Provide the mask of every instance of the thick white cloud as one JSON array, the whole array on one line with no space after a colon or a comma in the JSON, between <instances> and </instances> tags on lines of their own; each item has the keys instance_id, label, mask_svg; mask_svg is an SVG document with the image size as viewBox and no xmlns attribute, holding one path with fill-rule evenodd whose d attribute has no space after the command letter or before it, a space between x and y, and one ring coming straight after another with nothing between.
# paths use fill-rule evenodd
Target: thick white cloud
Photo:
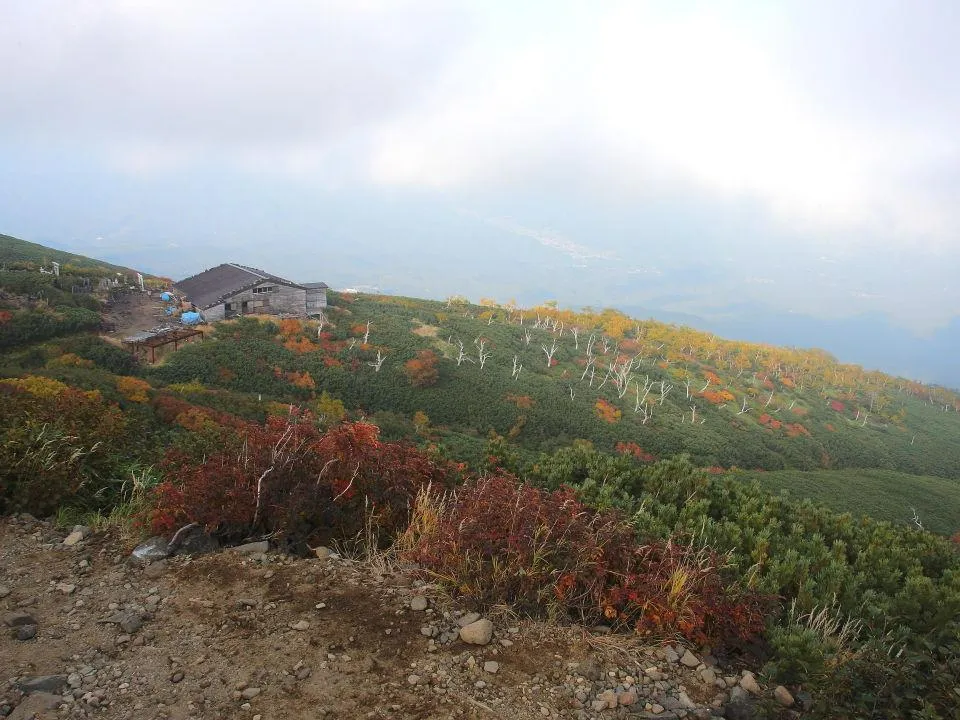
<instances>
[{"instance_id":1,"label":"thick white cloud","mask_svg":"<svg viewBox=\"0 0 960 720\"><path fill-rule=\"evenodd\" d=\"M753 203L788 227L849 244L917 244L932 249L956 248L960 234L960 150L954 129L960 122L960 100L953 91L960 55L951 38L958 6L948 0L873 4L868 15L826 1L777 4L667 2L543 3L352 0L205 0L199 3L152 0L13 0L0 7L0 140L99 156L108 166L139 175L210 166L249 173L290 175L322 185L360 184L495 193L535 187L632 204L655 196Z\"/></svg>"},{"instance_id":2,"label":"thick white cloud","mask_svg":"<svg viewBox=\"0 0 960 720\"><path fill-rule=\"evenodd\" d=\"M901 106L897 119L856 116L823 100L818 86L806 86L796 66L819 65L816 31L806 30L810 58L785 51L802 42L791 26L795 18L787 13L747 13L726 4L627 3L596 5L596 16L546 24L516 47L483 63L470 56L449 70L442 92L379 131L370 167L375 181L408 186L505 188L563 181L602 196L619 195L628 202L659 194L704 193L734 202L756 201L790 226L807 231L830 230L846 232L848 244L920 244L932 248L956 247L960 210L932 175L947 165L956 168L960 155L952 126ZM902 64L910 66L909 52L922 37L906 38L898 47L893 36L889 47L860 43L865 53L902 52ZM874 104L875 77L847 77L849 94ZM918 85L945 80L900 67L898 72ZM852 22L832 42L852 41L859 28ZM820 8L822 20L829 25L830 13Z\"/></svg>"}]
</instances>

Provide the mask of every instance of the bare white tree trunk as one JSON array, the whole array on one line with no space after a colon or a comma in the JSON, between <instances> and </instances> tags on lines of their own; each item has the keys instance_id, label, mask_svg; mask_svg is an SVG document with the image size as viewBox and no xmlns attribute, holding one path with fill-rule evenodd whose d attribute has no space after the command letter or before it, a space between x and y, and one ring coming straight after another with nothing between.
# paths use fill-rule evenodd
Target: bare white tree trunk
<instances>
[{"instance_id":1,"label":"bare white tree trunk","mask_svg":"<svg viewBox=\"0 0 960 720\"><path fill-rule=\"evenodd\" d=\"M557 349L557 342L555 338L549 348L545 345L541 346L547 358L547 368L551 367L554 355Z\"/></svg>"},{"instance_id":2,"label":"bare white tree trunk","mask_svg":"<svg viewBox=\"0 0 960 720\"><path fill-rule=\"evenodd\" d=\"M382 353L382 351L378 350L377 353L377 357L376 361L368 363L367 364L374 368L375 372L379 372L386 357Z\"/></svg>"}]
</instances>

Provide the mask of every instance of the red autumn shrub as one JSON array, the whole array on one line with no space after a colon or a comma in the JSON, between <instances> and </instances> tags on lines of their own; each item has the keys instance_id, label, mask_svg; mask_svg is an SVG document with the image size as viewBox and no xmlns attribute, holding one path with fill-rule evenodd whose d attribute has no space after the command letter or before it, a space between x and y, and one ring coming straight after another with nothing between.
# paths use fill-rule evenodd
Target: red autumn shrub
<instances>
[{"instance_id":1,"label":"red autumn shrub","mask_svg":"<svg viewBox=\"0 0 960 720\"><path fill-rule=\"evenodd\" d=\"M836 400L834 400L829 403L829 407L833 410L837 412L844 412L846 408L844 404Z\"/></svg>"},{"instance_id":2,"label":"red autumn shrub","mask_svg":"<svg viewBox=\"0 0 960 720\"><path fill-rule=\"evenodd\" d=\"M656 460L655 456L647 452L635 442L625 442L621 441L616 444L615 451L620 454L629 455L643 462L652 462Z\"/></svg>"},{"instance_id":3,"label":"red autumn shrub","mask_svg":"<svg viewBox=\"0 0 960 720\"><path fill-rule=\"evenodd\" d=\"M450 466L427 455L412 446L380 442L377 427L368 423L342 424L321 434L315 425L293 414L285 418L271 416L265 425L247 424L243 429L242 450L209 455L203 460L182 451L169 452L163 466L166 481L157 488L152 519L155 532L166 532L186 522L198 522L222 538L234 539L271 534L291 540L319 543L354 537L363 527L369 511L375 524L389 536L403 528L411 500L424 485L445 486L452 477Z\"/></svg>"},{"instance_id":4,"label":"red autumn shrub","mask_svg":"<svg viewBox=\"0 0 960 720\"><path fill-rule=\"evenodd\" d=\"M722 558L707 548L698 549L668 541L637 547L632 554L632 567L625 571L605 594L602 600L604 616L608 621L632 626L638 634L662 637L678 632L691 641L700 644L710 644L749 640L764 630L766 600L755 594L738 592L726 584L721 573Z\"/></svg>"},{"instance_id":5,"label":"red autumn shrub","mask_svg":"<svg viewBox=\"0 0 960 720\"><path fill-rule=\"evenodd\" d=\"M420 388L435 385L439 378L438 364L439 358L433 350L420 350L414 358L409 360L404 364L403 371L412 386Z\"/></svg>"},{"instance_id":6,"label":"red autumn shrub","mask_svg":"<svg viewBox=\"0 0 960 720\"><path fill-rule=\"evenodd\" d=\"M613 512L600 513L590 509L577 500L571 488L549 493L521 483L510 475L488 475L461 488L448 511L441 516L433 531L422 535L409 555L436 577L449 579L460 594L484 606L504 601L526 612L541 612L545 607L565 612L575 606L588 613L601 595L608 570L606 554L615 548L628 551L634 540L633 530Z\"/></svg>"},{"instance_id":7,"label":"red autumn shrub","mask_svg":"<svg viewBox=\"0 0 960 720\"><path fill-rule=\"evenodd\" d=\"M764 598L742 591L724 581L721 558L712 552L670 542L639 546L632 528L614 511L597 511L581 503L570 488L547 492L521 483L510 475L497 474L473 482L460 489L446 509L436 512L433 522L419 522L421 530L409 555L429 574L450 584L457 592L484 607L503 602L529 613L573 617L585 623L601 621L634 628L639 633L666 637L678 632L693 641L720 644L752 637L763 629ZM419 508L414 517L424 514Z\"/></svg>"}]
</instances>

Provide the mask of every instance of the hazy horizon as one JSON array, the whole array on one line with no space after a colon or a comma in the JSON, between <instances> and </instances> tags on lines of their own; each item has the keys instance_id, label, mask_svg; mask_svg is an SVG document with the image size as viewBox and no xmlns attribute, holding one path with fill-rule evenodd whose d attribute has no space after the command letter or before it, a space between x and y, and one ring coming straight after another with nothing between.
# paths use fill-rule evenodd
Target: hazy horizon
<instances>
[{"instance_id":1,"label":"hazy horizon","mask_svg":"<svg viewBox=\"0 0 960 720\"><path fill-rule=\"evenodd\" d=\"M0 232L180 278L224 261L246 262L295 279L432 297L454 294L627 308L701 320L708 329L796 336L793 345L820 345L845 360L960 387L960 374L948 355L960 348L960 205L959 95L954 90L960 55L954 41L960 7L951 2L844 4L821 2L613 2L609 3L383 2L205 2L15 0L0 7L0 98Z\"/></svg>"}]
</instances>

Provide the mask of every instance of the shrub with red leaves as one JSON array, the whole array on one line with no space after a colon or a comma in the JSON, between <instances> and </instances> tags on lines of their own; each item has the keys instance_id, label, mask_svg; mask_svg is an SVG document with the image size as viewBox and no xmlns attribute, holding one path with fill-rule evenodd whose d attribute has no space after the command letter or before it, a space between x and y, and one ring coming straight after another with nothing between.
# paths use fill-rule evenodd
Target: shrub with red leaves
<instances>
[{"instance_id":1,"label":"shrub with red leaves","mask_svg":"<svg viewBox=\"0 0 960 720\"><path fill-rule=\"evenodd\" d=\"M298 542L321 543L355 536L363 527L369 511L378 529L391 536L404 527L410 503L422 486L432 484L440 489L452 480L450 465L434 460L413 446L380 442L377 427L368 423L343 424L321 434L315 425L295 416L268 418L266 425L247 424L242 431L243 443L240 451L225 451L199 460L195 455L171 450L162 466L167 479L156 490L152 524L155 532L168 532L183 523L198 522L222 538L229 540L271 534Z\"/></svg>"},{"instance_id":2,"label":"shrub with red leaves","mask_svg":"<svg viewBox=\"0 0 960 720\"><path fill-rule=\"evenodd\" d=\"M639 546L632 528L616 512L591 509L580 502L569 487L551 493L523 484L510 475L494 475L473 482L460 489L447 510L419 536L409 556L432 575L450 584L456 591L483 606L505 602L525 612L574 617L585 622L604 622L631 627L642 634L666 636L679 632L694 642L720 644L750 638L763 630L765 599L726 583L717 554L670 542Z\"/></svg>"}]
</instances>

